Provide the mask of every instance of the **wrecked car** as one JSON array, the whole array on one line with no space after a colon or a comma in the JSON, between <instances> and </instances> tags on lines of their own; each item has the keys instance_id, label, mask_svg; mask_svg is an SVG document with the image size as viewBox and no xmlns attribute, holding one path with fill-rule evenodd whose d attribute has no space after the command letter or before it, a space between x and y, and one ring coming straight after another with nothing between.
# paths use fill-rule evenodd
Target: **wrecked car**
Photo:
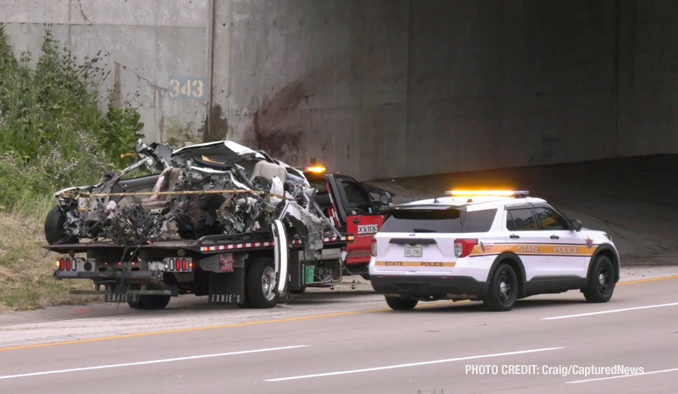
<instances>
[{"instance_id":1,"label":"wrecked car","mask_svg":"<svg viewBox=\"0 0 678 394\"><path fill-rule=\"evenodd\" d=\"M186 239L197 239L208 235L249 233L269 229L273 219L284 219L290 223L295 231L302 235L311 250L320 250L323 231L329 230L339 234L314 200L315 189L310 185L303 172L271 157L262 151L256 151L229 140L187 146L176 150L164 144L145 144L139 140L136 151L140 160L116 174L106 174L101 183L92 186L66 188L55 193L57 204L48 214L45 224L45 235L49 244L71 243L86 240L108 240L121 245L138 245L177 238ZM125 180L125 175L142 167L153 174Z\"/></svg>"}]
</instances>

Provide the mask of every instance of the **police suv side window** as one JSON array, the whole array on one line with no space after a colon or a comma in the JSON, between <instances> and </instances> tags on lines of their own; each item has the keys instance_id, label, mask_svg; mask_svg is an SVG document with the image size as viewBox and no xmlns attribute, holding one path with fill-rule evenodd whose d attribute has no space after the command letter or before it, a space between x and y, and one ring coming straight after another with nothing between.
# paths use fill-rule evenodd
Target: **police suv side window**
<instances>
[{"instance_id":1,"label":"police suv side window","mask_svg":"<svg viewBox=\"0 0 678 394\"><path fill-rule=\"evenodd\" d=\"M538 219L541 225L542 229L547 230L566 230L570 228L566 220L560 215L552 209L548 207L540 207L535 209Z\"/></svg>"},{"instance_id":2,"label":"police suv side window","mask_svg":"<svg viewBox=\"0 0 678 394\"><path fill-rule=\"evenodd\" d=\"M506 226L509 231L523 231L538 230L538 226L534 219L531 209L527 208L523 208L519 209L511 209L507 211L507 221Z\"/></svg>"}]
</instances>

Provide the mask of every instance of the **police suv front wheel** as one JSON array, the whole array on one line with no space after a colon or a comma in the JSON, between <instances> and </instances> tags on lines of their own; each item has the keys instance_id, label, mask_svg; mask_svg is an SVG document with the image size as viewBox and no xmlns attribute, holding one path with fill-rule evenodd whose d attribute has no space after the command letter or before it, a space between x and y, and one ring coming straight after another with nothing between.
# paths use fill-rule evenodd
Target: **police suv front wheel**
<instances>
[{"instance_id":1,"label":"police suv front wheel","mask_svg":"<svg viewBox=\"0 0 678 394\"><path fill-rule=\"evenodd\" d=\"M419 301L415 299L411 299L396 297L385 296L386 302L391 309L396 310L411 310L415 308Z\"/></svg>"},{"instance_id":2,"label":"police suv front wheel","mask_svg":"<svg viewBox=\"0 0 678 394\"><path fill-rule=\"evenodd\" d=\"M517 275L514 270L509 264L501 263L497 268L490 282L490 286L487 295L483 298L483 302L488 310L495 311L508 311L512 309L516 302L519 288L519 284Z\"/></svg>"},{"instance_id":3,"label":"police suv front wheel","mask_svg":"<svg viewBox=\"0 0 678 394\"><path fill-rule=\"evenodd\" d=\"M586 300L591 303L601 303L609 301L614 291L615 283L615 270L611 260L606 256L601 255L594 260L587 285L583 290L584 295Z\"/></svg>"}]
</instances>

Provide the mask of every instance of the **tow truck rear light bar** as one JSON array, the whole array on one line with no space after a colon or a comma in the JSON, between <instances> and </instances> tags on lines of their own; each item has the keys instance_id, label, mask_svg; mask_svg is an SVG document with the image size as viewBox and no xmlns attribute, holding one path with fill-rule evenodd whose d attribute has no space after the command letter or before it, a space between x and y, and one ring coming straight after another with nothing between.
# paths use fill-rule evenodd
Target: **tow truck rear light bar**
<instances>
[{"instance_id":1,"label":"tow truck rear light bar","mask_svg":"<svg viewBox=\"0 0 678 394\"><path fill-rule=\"evenodd\" d=\"M207 246L201 247L201 251L204 252L218 251L238 249L265 248L272 247L276 246L274 240L269 242L258 242L244 243L223 245L213 246ZM345 237L340 237L324 238L324 243L329 243L345 241L349 242L353 241L353 236L347 236ZM293 240L290 245L293 246L302 244L302 240Z\"/></svg>"},{"instance_id":2,"label":"tow truck rear light bar","mask_svg":"<svg viewBox=\"0 0 678 394\"><path fill-rule=\"evenodd\" d=\"M62 258L56 261L56 269L60 271L64 271L75 272L77 269L77 259L73 258Z\"/></svg>"},{"instance_id":3,"label":"tow truck rear light bar","mask_svg":"<svg viewBox=\"0 0 678 394\"><path fill-rule=\"evenodd\" d=\"M167 265L167 271L172 272L188 272L192 271L193 263L191 259L176 257L178 258L165 258L163 262Z\"/></svg>"}]
</instances>

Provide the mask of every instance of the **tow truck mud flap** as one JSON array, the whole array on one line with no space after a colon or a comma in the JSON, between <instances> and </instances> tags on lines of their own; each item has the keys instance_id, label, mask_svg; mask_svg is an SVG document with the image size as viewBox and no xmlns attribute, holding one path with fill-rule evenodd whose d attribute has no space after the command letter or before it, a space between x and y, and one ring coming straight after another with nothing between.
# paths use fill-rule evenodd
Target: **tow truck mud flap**
<instances>
[{"instance_id":1,"label":"tow truck mud flap","mask_svg":"<svg viewBox=\"0 0 678 394\"><path fill-rule=\"evenodd\" d=\"M221 273L209 272L209 303L214 304L243 304L245 301L245 267L243 261L235 260L233 267L233 271L226 273Z\"/></svg>"},{"instance_id":2,"label":"tow truck mud flap","mask_svg":"<svg viewBox=\"0 0 678 394\"><path fill-rule=\"evenodd\" d=\"M133 302L131 303L139 302L139 294L130 294L128 288L121 284L119 284L115 286L107 286L108 288L104 295L104 302L118 303Z\"/></svg>"}]
</instances>

